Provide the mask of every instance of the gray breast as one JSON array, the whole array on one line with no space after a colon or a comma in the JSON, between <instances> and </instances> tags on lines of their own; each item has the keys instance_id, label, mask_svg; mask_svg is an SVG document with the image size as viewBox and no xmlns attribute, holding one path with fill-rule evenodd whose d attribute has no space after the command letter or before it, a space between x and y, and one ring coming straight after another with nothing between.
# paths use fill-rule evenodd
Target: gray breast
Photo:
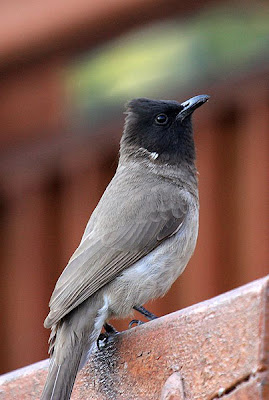
<instances>
[{"instance_id":1,"label":"gray breast","mask_svg":"<svg viewBox=\"0 0 269 400\"><path fill-rule=\"evenodd\" d=\"M164 241L160 245L147 255L127 269L122 272L122 274L109 284L110 306L114 314L121 317L129 314L134 305L143 305L148 301L162 296L168 291L173 283L184 270L195 248L198 232L198 208L193 202L185 221L181 229L172 236Z\"/></svg>"}]
</instances>

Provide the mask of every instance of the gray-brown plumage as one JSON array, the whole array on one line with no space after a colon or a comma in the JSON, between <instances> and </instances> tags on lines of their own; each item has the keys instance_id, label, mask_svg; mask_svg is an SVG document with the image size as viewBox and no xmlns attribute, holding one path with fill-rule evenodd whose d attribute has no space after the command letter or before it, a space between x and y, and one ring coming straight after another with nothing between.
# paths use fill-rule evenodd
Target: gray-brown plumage
<instances>
[{"instance_id":1,"label":"gray-brown plumage","mask_svg":"<svg viewBox=\"0 0 269 400\"><path fill-rule=\"evenodd\" d=\"M146 99L135 99L128 104L126 121L121 143L119 164L115 175L108 186L90 219L79 246L58 280L50 301L50 312L44 323L45 327L52 329L50 340L51 363L46 385L42 395L42 400L69 400L77 372L84 364L101 331L103 325L110 317L122 317L130 314L134 306L141 306L149 300L164 295L178 276L182 273L194 250L198 231L198 213L199 207L195 160L195 151L191 121L191 113L207 100L209 96L203 95L193 98L181 104L175 101L158 101Z\"/></svg>"}]
</instances>

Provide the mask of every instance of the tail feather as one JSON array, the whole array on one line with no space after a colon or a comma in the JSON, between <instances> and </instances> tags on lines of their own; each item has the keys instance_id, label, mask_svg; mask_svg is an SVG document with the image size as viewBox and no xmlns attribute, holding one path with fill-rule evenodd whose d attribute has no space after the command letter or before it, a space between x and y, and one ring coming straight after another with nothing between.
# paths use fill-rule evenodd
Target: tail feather
<instances>
[{"instance_id":1,"label":"tail feather","mask_svg":"<svg viewBox=\"0 0 269 400\"><path fill-rule=\"evenodd\" d=\"M52 326L52 332L49 340L50 344L50 348L51 360L46 383L43 392L41 396L41 400L69 400L72 392L78 370L82 368L86 361L99 335L103 325L108 316L108 303L101 298L101 300L97 299L89 304L85 302L80 306L75 309L56 325Z\"/></svg>"},{"instance_id":2,"label":"tail feather","mask_svg":"<svg viewBox=\"0 0 269 400\"><path fill-rule=\"evenodd\" d=\"M72 391L75 381L77 373L79 368L82 352L78 352L74 351L72 361L66 360L62 365L58 365L53 357L51 360L47 380L42 394L41 396L41 400L69 400L71 396Z\"/></svg>"},{"instance_id":3,"label":"tail feather","mask_svg":"<svg viewBox=\"0 0 269 400\"><path fill-rule=\"evenodd\" d=\"M69 400L71 396L72 391L81 361L82 356L87 340L83 332L78 336L70 324L68 320L60 322L57 326L53 326L49 341L50 343L50 349L51 359L46 383L41 396L41 400Z\"/></svg>"}]
</instances>

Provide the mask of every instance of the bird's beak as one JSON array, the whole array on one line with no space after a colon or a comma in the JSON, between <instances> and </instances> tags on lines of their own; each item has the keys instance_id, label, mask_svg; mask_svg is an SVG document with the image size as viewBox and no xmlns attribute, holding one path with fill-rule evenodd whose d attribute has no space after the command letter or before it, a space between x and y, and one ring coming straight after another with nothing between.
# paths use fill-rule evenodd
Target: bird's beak
<instances>
[{"instance_id":1,"label":"bird's beak","mask_svg":"<svg viewBox=\"0 0 269 400\"><path fill-rule=\"evenodd\" d=\"M210 97L211 96L205 95L200 95L193 97L186 101L182 103L181 104L181 105L183 108L178 114L176 119L181 121L181 122L189 115L193 113L195 109L196 109L206 102L207 102Z\"/></svg>"}]
</instances>

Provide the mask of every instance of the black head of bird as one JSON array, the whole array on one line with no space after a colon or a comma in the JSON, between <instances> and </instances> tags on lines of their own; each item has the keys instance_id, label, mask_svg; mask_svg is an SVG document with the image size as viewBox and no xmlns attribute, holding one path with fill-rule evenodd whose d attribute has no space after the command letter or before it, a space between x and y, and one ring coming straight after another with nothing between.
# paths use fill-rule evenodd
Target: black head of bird
<instances>
[{"instance_id":1,"label":"black head of bird","mask_svg":"<svg viewBox=\"0 0 269 400\"><path fill-rule=\"evenodd\" d=\"M153 154L157 162L175 165L185 162L189 163L195 161L195 149L193 137L191 116L194 111L208 100L210 96L204 95L198 95L182 103L176 101L166 100L153 100L145 98L138 98L131 101L127 104L127 115L125 123L124 133L122 138L121 145L124 151L129 147L133 149L139 148L144 149Z\"/></svg>"}]
</instances>

